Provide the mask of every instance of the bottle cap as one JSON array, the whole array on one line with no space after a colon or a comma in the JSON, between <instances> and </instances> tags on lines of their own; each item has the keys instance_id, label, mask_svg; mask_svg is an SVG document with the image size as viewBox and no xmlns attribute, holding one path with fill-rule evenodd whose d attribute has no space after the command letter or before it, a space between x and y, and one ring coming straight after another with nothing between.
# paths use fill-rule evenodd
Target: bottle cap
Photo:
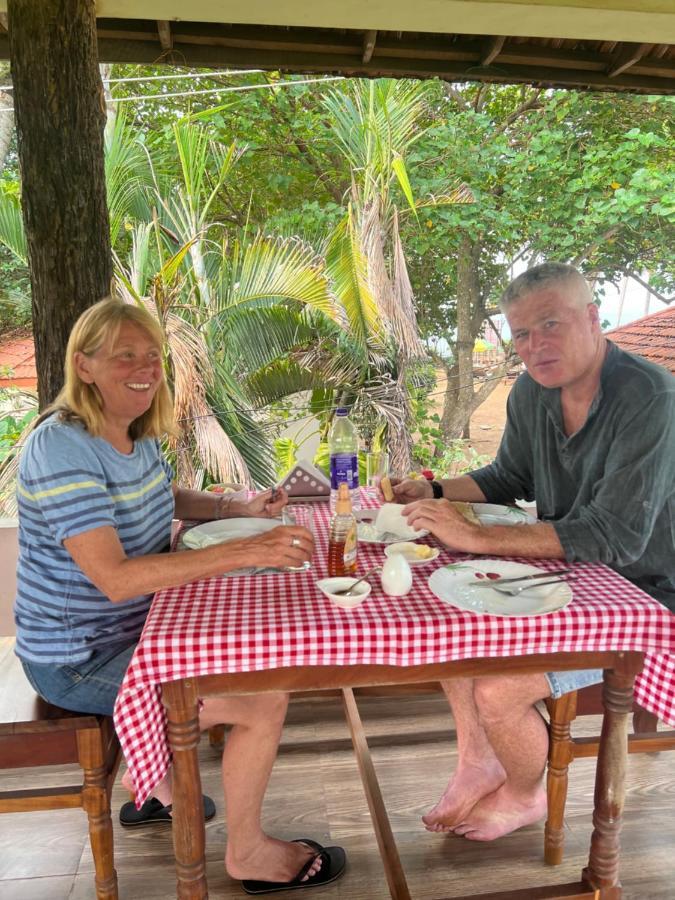
<instances>
[{"instance_id":1,"label":"bottle cap","mask_svg":"<svg viewBox=\"0 0 675 900\"><path fill-rule=\"evenodd\" d=\"M339 407L337 408L336 409L336 415L339 416L348 416L350 410L346 407Z\"/></svg>"},{"instance_id":2,"label":"bottle cap","mask_svg":"<svg viewBox=\"0 0 675 900\"><path fill-rule=\"evenodd\" d=\"M338 487L335 509L336 514L341 515L348 515L352 513L352 504L348 486L346 482L341 482Z\"/></svg>"}]
</instances>

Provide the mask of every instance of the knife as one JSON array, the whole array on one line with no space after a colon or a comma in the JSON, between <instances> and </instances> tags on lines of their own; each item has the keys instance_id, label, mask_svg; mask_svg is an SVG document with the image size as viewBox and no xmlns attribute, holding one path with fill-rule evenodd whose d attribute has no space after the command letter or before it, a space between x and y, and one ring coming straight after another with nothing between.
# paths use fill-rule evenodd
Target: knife
<instances>
[{"instance_id":1,"label":"knife","mask_svg":"<svg viewBox=\"0 0 675 900\"><path fill-rule=\"evenodd\" d=\"M534 574L516 577L495 579L486 579L475 582L474 586L490 586L504 584L510 584L518 582L557 576L566 574L572 571L571 567L550 571L544 571Z\"/></svg>"}]
</instances>

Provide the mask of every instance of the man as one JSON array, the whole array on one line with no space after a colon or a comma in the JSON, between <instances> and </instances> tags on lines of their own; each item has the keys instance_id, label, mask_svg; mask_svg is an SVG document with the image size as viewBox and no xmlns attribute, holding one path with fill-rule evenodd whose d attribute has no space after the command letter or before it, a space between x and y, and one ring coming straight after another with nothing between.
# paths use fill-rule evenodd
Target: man
<instances>
[{"instance_id":1,"label":"man","mask_svg":"<svg viewBox=\"0 0 675 900\"><path fill-rule=\"evenodd\" d=\"M675 379L668 372L611 344L601 333L598 312L584 278L571 266L552 262L530 269L510 284L500 302L510 327L514 345L528 370L517 379L509 397L506 428L494 464L440 483L406 480L394 485L395 499L406 504L407 523L427 529L452 549L488 556L521 556L605 562L675 612ZM540 819L546 812L546 795L542 780L549 745L546 727L534 703L601 680L601 671L453 680L443 684L457 722L458 768L439 801L423 819L429 831L452 831L473 840L492 840ZM467 521L448 500L505 503L536 498L539 523L519 526L480 526Z\"/></svg>"}]
</instances>

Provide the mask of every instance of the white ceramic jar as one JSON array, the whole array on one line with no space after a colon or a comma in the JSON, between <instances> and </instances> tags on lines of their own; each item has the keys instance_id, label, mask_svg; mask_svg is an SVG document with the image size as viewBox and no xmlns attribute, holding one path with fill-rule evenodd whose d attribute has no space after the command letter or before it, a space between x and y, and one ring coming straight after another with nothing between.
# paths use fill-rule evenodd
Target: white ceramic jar
<instances>
[{"instance_id":1,"label":"white ceramic jar","mask_svg":"<svg viewBox=\"0 0 675 900\"><path fill-rule=\"evenodd\" d=\"M404 555L399 553L395 553L384 562L381 573L381 583L384 593L390 596L402 596L408 593L412 586L412 571L410 566Z\"/></svg>"}]
</instances>

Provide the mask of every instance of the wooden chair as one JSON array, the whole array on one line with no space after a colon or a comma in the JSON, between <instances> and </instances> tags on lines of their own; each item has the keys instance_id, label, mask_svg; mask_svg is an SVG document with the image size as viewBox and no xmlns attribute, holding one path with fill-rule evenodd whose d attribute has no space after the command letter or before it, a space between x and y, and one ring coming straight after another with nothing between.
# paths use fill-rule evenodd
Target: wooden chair
<instances>
[{"instance_id":1,"label":"wooden chair","mask_svg":"<svg viewBox=\"0 0 675 900\"><path fill-rule=\"evenodd\" d=\"M121 757L120 746L110 717L73 713L48 704L33 691L14 652L14 638L0 638L0 769L28 769L46 766L79 763L84 775L82 782L59 787L0 790L0 813L24 812L82 807L88 813L89 833L95 868L96 900L118 900L118 891L113 852L113 833L110 809L110 795Z\"/></svg>"},{"instance_id":2,"label":"wooden chair","mask_svg":"<svg viewBox=\"0 0 675 900\"><path fill-rule=\"evenodd\" d=\"M564 815L567 796L569 764L575 759L585 757L598 757L599 736L587 738L575 738L571 736L570 724L579 715L602 715L602 684L597 684L564 695L557 699L546 699L546 704L550 719L550 737L547 774L548 814L545 827L544 848L545 861L553 866L562 863L564 844ZM657 731L658 718L635 703L633 709L633 734L628 736L628 753L651 753L675 749L675 731Z\"/></svg>"}]
</instances>

